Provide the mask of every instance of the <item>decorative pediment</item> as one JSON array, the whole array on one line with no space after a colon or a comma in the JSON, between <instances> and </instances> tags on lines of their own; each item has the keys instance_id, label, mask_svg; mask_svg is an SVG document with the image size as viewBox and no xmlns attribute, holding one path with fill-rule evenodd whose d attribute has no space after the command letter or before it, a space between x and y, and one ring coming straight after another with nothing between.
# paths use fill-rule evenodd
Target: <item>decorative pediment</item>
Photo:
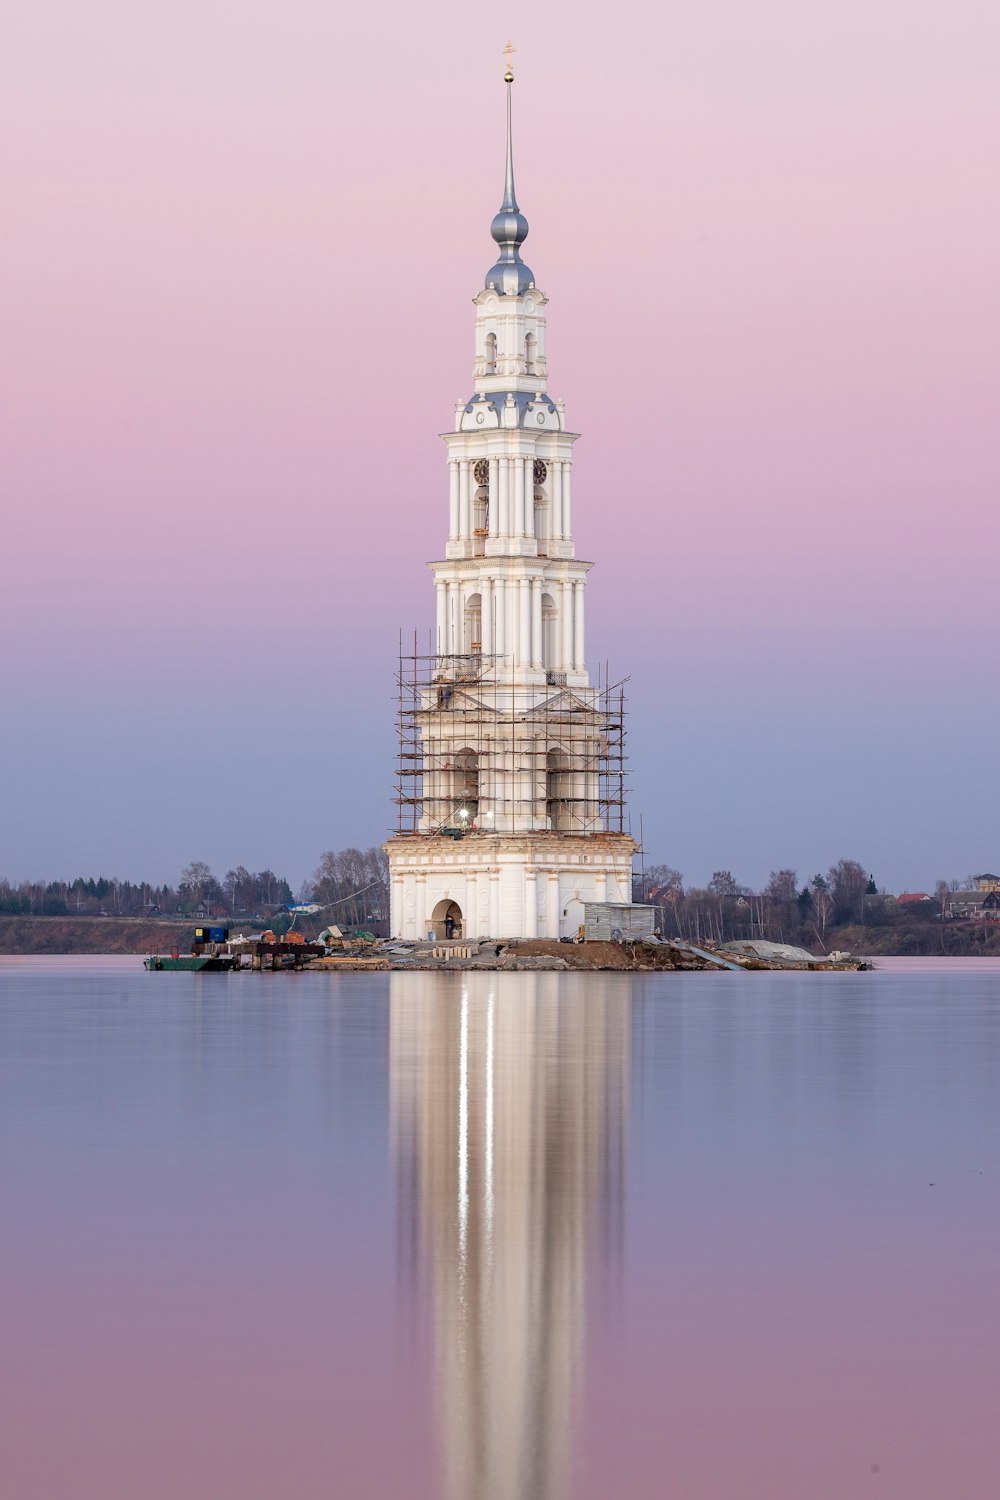
<instances>
[{"instance_id":1,"label":"decorative pediment","mask_svg":"<svg viewBox=\"0 0 1000 1500\"><path fill-rule=\"evenodd\" d=\"M481 396L469 404L463 411L460 418L459 431L474 431L492 428L498 428L500 424L496 409L492 401L485 396Z\"/></svg>"},{"instance_id":2,"label":"decorative pediment","mask_svg":"<svg viewBox=\"0 0 1000 1500\"><path fill-rule=\"evenodd\" d=\"M535 706L529 713L528 717L544 717L555 714L581 714L585 713L599 715L601 710L597 704L570 690L563 689L555 693Z\"/></svg>"},{"instance_id":3,"label":"decorative pediment","mask_svg":"<svg viewBox=\"0 0 1000 1500\"><path fill-rule=\"evenodd\" d=\"M524 418L524 427L530 430L546 430L559 431L561 426L560 414L548 397L540 393L525 407Z\"/></svg>"}]
</instances>

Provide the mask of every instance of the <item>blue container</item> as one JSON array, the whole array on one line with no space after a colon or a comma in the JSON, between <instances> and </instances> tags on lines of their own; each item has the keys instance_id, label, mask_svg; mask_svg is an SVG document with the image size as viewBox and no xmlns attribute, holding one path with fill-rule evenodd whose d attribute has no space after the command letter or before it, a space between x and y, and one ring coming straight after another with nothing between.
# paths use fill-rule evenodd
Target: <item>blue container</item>
<instances>
[{"instance_id":1,"label":"blue container","mask_svg":"<svg viewBox=\"0 0 1000 1500\"><path fill-rule=\"evenodd\" d=\"M222 943L227 941L229 936L229 929L221 927L211 927L209 930L209 941L216 943Z\"/></svg>"}]
</instances>

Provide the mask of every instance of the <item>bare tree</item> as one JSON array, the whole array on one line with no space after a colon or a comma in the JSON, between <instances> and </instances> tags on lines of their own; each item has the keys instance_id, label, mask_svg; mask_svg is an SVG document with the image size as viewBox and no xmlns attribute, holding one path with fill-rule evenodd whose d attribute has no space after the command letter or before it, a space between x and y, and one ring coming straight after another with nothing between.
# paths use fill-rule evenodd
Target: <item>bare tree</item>
<instances>
[{"instance_id":1,"label":"bare tree","mask_svg":"<svg viewBox=\"0 0 1000 1500\"><path fill-rule=\"evenodd\" d=\"M350 848L342 851L327 851L322 855L310 885L310 898L330 909L330 919L344 924L357 926L370 920L381 922L388 920L389 891L388 860L382 850L374 848L365 851Z\"/></svg>"},{"instance_id":2,"label":"bare tree","mask_svg":"<svg viewBox=\"0 0 1000 1500\"><path fill-rule=\"evenodd\" d=\"M811 897L811 916L813 928L822 947L826 948L826 941L825 936L829 920L833 911L833 901L825 882L820 886L816 886L814 881Z\"/></svg>"},{"instance_id":3,"label":"bare tree","mask_svg":"<svg viewBox=\"0 0 1000 1500\"><path fill-rule=\"evenodd\" d=\"M666 864L649 865L645 872L644 888L639 889L639 900L653 905L659 930L665 932L668 924L667 919L669 913L671 925L675 927L679 936L678 903L683 899L683 878L680 872Z\"/></svg>"},{"instance_id":4,"label":"bare tree","mask_svg":"<svg viewBox=\"0 0 1000 1500\"><path fill-rule=\"evenodd\" d=\"M193 861L180 874L180 886L184 887L190 900L196 907L200 906L209 887L215 883L215 878L208 864L202 861Z\"/></svg>"},{"instance_id":5,"label":"bare tree","mask_svg":"<svg viewBox=\"0 0 1000 1500\"><path fill-rule=\"evenodd\" d=\"M287 880L276 875L271 869L267 868L253 876L254 886L253 902L256 908L269 908L288 903L291 898L291 891Z\"/></svg>"},{"instance_id":6,"label":"bare tree","mask_svg":"<svg viewBox=\"0 0 1000 1500\"><path fill-rule=\"evenodd\" d=\"M339 874L337 865L338 855L333 851L326 851L322 855L312 878L312 899L320 904L329 905L335 902L340 892Z\"/></svg>"},{"instance_id":7,"label":"bare tree","mask_svg":"<svg viewBox=\"0 0 1000 1500\"><path fill-rule=\"evenodd\" d=\"M772 871L767 885L763 893L764 897L773 904L789 904L796 901L798 893L796 871L789 869L783 869L778 871Z\"/></svg>"},{"instance_id":8,"label":"bare tree","mask_svg":"<svg viewBox=\"0 0 1000 1500\"><path fill-rule=\"evenodd\" d=\"M862 919L863 914L863 901L868 885L868 875L865 867L855 860L840 860L831 867L827 877L829 892L832 899L836 921L843 922Z\"/></svg>"}]
</instances>

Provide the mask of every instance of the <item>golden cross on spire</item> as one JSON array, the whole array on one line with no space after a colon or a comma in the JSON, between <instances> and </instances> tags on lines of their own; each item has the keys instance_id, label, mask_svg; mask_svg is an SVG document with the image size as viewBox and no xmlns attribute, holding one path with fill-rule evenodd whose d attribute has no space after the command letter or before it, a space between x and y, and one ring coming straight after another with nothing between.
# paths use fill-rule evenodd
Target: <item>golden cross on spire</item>
<instances>
[{"instance_id":1,"label":"golden cross on spire","mask_svg":"<svg viewBox=\"0 0 1000 1500\"><path fill-rule=\"evenodd\" d=\"M509 39L505 46L504 51L506 58L506 69L504 77L504 81L509 84L513 82L514 77L511 64L511 56L516 49Z\"/></svg>"}]
</instances>

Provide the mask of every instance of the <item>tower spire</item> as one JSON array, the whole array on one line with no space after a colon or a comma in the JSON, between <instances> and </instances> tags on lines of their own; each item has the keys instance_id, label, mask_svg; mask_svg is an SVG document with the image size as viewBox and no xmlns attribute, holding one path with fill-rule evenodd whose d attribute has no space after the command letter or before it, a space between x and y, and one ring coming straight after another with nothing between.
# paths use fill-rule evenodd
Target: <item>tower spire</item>
<instances>
[{"instance_id":1,"label":"tower spire","mask_svg":"<svg viewBox=\"0 0 1000 1500\"><path fill-rule=\"evenodd\" d=\"M506 88L506 115L507 119L506 138L506 164L505 189L502 208L510 212L518 212L514 183L512 136L512 92L513 74L511 70L509 57L510 43L508 43L508 64L504 79Z\"/></svg>"},{"instance_id":2,"label":"tower spire","mask_svg":"<svg viewBox=\"0 0 1000 1500\"><path fill-rule=\"evenodd\" d=\"M520 248L528 233L528 222L520 211L517 203L514 182L512 135L512 85L514 78L511 62L514 46L508 41L504 50L507 62L504 78L506 90L506 162L504 195L500 211L495 216L491 225L491 233L499 249L498 259L487 273L485 280L486 286L491 286L502 295L519 296L534 283L533 272L521 261Z\"/></svg>"}]
</instances>

